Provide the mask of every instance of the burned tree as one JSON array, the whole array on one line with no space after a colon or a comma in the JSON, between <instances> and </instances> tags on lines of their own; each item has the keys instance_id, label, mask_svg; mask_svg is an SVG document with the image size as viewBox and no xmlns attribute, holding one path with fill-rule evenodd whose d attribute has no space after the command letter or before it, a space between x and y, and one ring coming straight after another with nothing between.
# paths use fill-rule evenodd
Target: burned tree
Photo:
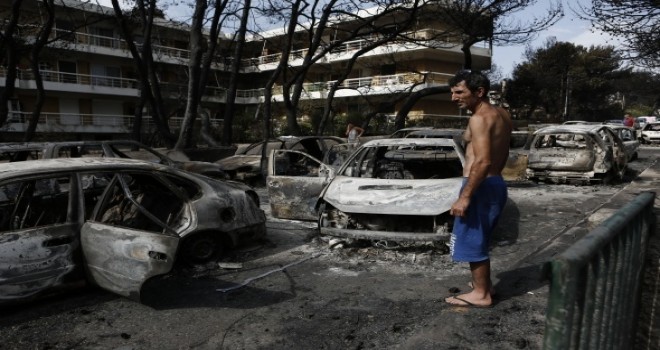
<instances>
[{"instance_id":1,"label":"burned tree","mask_svg":"<svg viewBox=\"0 0 660 350\"><path fill-rule=\"evenodd\" d=\"M590 20L594 27L619 39L619 51L622 56L642 67L649 68L660 68L660 2L645 0L591 0L591 7L577 5L576 12L581 18Z\"/></svg>"},{"instance_id":2,"label":"burned tree","mask_svg":"<svg viewBox=\"0 0 660 350\"><path fill-rule=\"evenodd\" d=\"M539 17L533 16L527 21L518 20L514 16L521 11L526 9L535 4L536 0L519 1L515 0L492 0L488 1L466 0L438 3L436 7L432 6L420 13L423 17L438 20L445 24L445 28L433 35L422 40L414 38L409 39L424 45L436 45L443 42L445 46L459 44L464 56L463 69L472 69L473 64L471 49L474 45L480 42L487 42L491 45L497 43L502 45L511 44L518 44L527 42L539 32L548 28L563 16L563 10L560 3L551 3L550 7ZM395 124L395 128L402 128L405 123L405 117L418 100L424 97L449 92L449 86L435 86L413 92L397 113Z\"/></svg>"},{"instance_id":3,"label":"burned tree","mask_svg":"<svg viewBox=\"0 0 660 350\"><path fill-rule=\"evenodd\" d=\"M138 47L131 29L133 24L138 23L141 30L142 38L151 38L154 24L154 17L160 14L160 10L157 9L155 0L136 0L134 10L125 13L120 7L118 0L112 0L115 17L122 35L126 43L134 61L139 78L140 88L140 97L135 109L135 122L133 128L134 137L139 140L141 132L143 106L148 103L152 108L152 118L166 145L170 147L174 144L174 137L170 131L167 122L159 80L156 73L152 50L151 40L146 40Z\"/></svg>"}]
</instances>

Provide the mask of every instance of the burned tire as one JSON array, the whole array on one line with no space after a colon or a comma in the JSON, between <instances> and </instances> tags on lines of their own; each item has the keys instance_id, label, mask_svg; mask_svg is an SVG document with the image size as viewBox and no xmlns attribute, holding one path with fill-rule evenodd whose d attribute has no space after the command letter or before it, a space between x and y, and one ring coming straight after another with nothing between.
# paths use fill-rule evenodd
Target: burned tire
<instances>
[{"instance_id":1,"label":"burned tire","mask_svg":"<svg viewBox=\"0 0 660 350\"><path fill-rule=\"evenodd\" d=\"M183 257L185 261L191 264L200 264L210 262L218 259L224 253L224 246L221 235L214 233L204 233L200 234L197 234L184 241L183 248Z\"/></svg>"}]
</instances>

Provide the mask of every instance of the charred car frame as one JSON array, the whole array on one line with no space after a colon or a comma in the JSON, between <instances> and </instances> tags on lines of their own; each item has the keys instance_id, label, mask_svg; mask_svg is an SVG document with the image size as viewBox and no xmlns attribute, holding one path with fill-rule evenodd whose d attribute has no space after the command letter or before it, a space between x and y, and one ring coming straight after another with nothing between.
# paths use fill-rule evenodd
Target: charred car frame
<instances>
[{"instance_id":1,"label":"charred car frame","mask_svg":"<svg viewBox=\"0 0 660 350\"><path fill-rule=\"evenodd\" d=\"M457 197L462 180L462 167L464 163L464 151L459 141L454 139L434 138L408 138L404 139L380 139L367 142L352 153L338 170L302 152L288 151L274 151L269 160L269 175L266 183L270 199L271 211L274 217L287 219L318 220L320 234L357 239L395 241L447 241L450 236L453 220L449 213L450 206Z\"/></svg>"},{"instance_id":2,"label":"charred car frame","mask_svg":"<svg viewBox=\"0 0 660 350\"><path fill-rule=\"evenodd\" d=\"M265 234L265 216L259 205L257 194L246 185L220 181L145 161L113 158L65 158L1 164L0 169L0 282L0 304L14 303L52 292L86 280L112 292L139 300L141 285L150 278L168 273L177 261L196 263L215 260L224 250L261 237Z\"/></svg>"},{"instance_id":3,"label":"charred car frame","mask_svg":"<svg viewBox=\"0 0 660 350\"><path fill-rule=\"evenodd\" d=\"M614 131L605 125L562 125L545 127L536 131L528 155L527 178L536 181L549 181L555 183L564 183L575 182L585 184L595 182L608 182L614 179L622 179L627 167L627 158L622 141Z\"/></svg>"}]
</instances>

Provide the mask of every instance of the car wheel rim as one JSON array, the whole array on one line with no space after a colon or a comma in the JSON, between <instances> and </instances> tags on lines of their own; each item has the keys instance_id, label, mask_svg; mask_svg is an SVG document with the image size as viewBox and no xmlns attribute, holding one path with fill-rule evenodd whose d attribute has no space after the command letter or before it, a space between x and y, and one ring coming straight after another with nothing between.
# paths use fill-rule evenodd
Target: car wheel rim
<instances>
[{"instance_id":1,"label":"car wheel rim","mask_svg":"<svg viewBox=\"0 0 660 350\"><path fill-rule=\"evenodd\" d=\"M217 254L218 248L218 244L216 240L208 236L204 236L202 237L194 238L187 244L186 255L189 260L195 262L205 262L210 260Z\"/></svg>"}]
</instances>

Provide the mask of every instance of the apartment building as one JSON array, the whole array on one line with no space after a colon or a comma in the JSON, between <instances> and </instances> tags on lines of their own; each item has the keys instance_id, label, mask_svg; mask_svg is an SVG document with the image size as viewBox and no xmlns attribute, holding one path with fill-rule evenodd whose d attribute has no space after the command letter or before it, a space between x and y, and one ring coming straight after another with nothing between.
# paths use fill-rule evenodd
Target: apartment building
<instances>
[{"instance_id":1,"label":"apartment building","mask_svg":"<svg viewBox=\"0 0 660 350\"><path fill-rule=\"evenodd\" d=\"M79 139L122 138L130 134L140 93L135 64L116 26L111 8L75 0L54 0L57 6L52 40L42 54L39 63L46 93L46 98L37 128L37 134ZM354 115L365 113L380 101L386 102L408 90L448 84L446 80L462 66L463 56L459 46L448 40L433 47L405 42L391 42L360 57L334 97L335 113ZM157 74L172 130L176 130L181 123L188 81L189 33L188 27L157 17L151 39L154 59L158 64ZM264 98L263 88L280 58L282 32L274 30L252 36L247 40L236 100L237 114L254 115ZM309 109L301 110L300 118L304 118L323 105L328 89L355 53L375 38L367 36L344 42L312 67L306 77L302 98ZM16 90L8 103L10 111L7 123L0 128L4 135L21 135L25 130L36 99L36 81L24 57L17 66ZM210 117L212 125L221 125L228 81L229 54L220 50L210 78L203 93L202 106ZM449 93L422 98L408 115L409 120L459 117L459 110L449 99ZM28 41L33 39L36 31L46 19L40 1L25 0L21 11L20 37ZM474 69L490 68L491 47L472 47ZM289 69L294 69L302 63L306 40L300 39L294 46ZM420 25L409 35L425 37L439 30L438 24ZM277 84L273 91L274 116L283 115L283 110L277 107L283 101L282 90ZM148 134L155 132L146 106L143 133ZM10 4L0 5L0 17L7 18ZM0 84L4 86L8 67L0 67ZM335 40L346 31L328 33L326 40ZM384 113L393 117L399 108L396 104ZM138 44L144 41L136 28L136 40ZM347 27L352 23L338 23ZM232 40L224 36L221 41Z\"/></svg>"}]
</instances>

